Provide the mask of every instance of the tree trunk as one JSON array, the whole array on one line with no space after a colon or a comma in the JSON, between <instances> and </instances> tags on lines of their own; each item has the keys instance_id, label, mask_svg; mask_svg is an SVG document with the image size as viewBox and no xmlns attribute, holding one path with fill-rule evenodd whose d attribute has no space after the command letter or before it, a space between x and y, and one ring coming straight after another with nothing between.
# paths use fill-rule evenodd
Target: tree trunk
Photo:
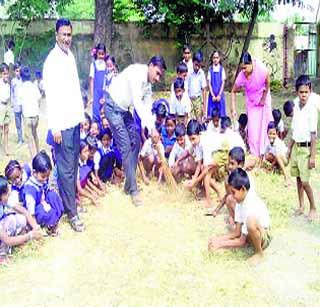
<instances>
[{"instance_id":1,"label":"tree trunk","mask_svg":"<svg viewBox=\"0 0 320 307\"><path fill-rule=\"evenodd\" d=\"M107 48L107 52L110 52L112 43L113 17L112 19L113 14L113 10L114 0L95 0L95 16L94 39L94 44L100 43L104 43Z\"/></svg>"},{"instance_id":2,"label":"tree trunk","mask_svg":"<svg viewBox=\"0 0 320 307\"><path fill-rule=\"evenodd\" d=\"M234 80L233 84L233 86L235 82L238 74L240 70L241 62L242 58L244 53L248 50L253 31L256 21L259 11L259 5L258 0L255 0L253 6L251 17L248 30L244 43L241 55Z\"/></svg>"}]
</instances>

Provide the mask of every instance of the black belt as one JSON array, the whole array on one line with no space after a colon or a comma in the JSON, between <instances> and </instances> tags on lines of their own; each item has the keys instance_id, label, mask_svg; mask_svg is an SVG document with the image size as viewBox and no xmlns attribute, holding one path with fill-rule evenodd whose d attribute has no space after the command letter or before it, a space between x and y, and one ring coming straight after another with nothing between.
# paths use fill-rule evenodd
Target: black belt
<instances>
[{"instance_id":1,"label":"black belt","mask_svg":"<svg viewBox=\"0 0 320 307\"><path fill-rule=\"evenodd\" d=\"M298 142L295 144L299 147L311 147L311 142Z\"/></svg>"}]
</instances>

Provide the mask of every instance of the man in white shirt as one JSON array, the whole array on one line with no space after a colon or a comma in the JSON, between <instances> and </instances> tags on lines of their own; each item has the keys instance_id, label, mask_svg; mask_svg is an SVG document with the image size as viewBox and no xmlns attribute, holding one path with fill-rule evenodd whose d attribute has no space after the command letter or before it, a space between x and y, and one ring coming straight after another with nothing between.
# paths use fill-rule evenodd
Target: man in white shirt
<instances>
[{"instance_id":1,"label":"man in white shirt","mask_svg":"<svg viewBox=\"0 0 320 307\"><path fill-rule=\"evenodd\" d=\"M138 161L138 156L140 148L140 136L136 125L132 115L133 107L141 121L141 125L142 129L147 128L150 133L155 124L155 119L152 113L151 84L159 82L166 69L165 60L160 56L153 56L150 60L148 65L138 64L134 64L130 65L114 78L105 99L106 100L105 113L117 145L122 157L126 180L124 189L126 193L131 195L132 201L135 206L141 206L142 202L138 194L136 179L136 169Z\"/></svg>"},{"instance_id":2,"label":"man in white shirt","mask_svg":"<svg viewBox=\"0 0 320 307\"><path fill-rule=\"evenodd\" d=\"M77 213L76 198L76 182L78 167L80 140L80 122L84 121L84 108L80 88L78 73L76 63L73 55L70 49L72 38L72 26L69 20L65 19L59 19L56 24L56 45L50 52L44 64L43 75L44 86L46 94L47 108L48 126L52 131L54 139L54 147L57 166L59 191L64 205L65 211L68 216L71 226L74 230L79 232L84 230L84 225L80 220Z\"/></svg>"},{"instance_id":3,"label":"man in white shirt","mask_svg":"<svg viewBox=\"0 0 320 307\"><path fill-rule=\"evenodd\" d=\"M9 40L7 44L7 50L4 54L4 63L6 63L10 68L10 65L14 65L14 54L12 50L14 49L15 45L14 41L13 40Z\"/></svg>"}]
</instances>

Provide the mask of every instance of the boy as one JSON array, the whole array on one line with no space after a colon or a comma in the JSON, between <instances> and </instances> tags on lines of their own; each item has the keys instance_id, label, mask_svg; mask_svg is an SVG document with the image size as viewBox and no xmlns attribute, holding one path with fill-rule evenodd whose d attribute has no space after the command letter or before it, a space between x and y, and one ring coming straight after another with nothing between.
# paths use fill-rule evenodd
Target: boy
<instances>
[{"instance_id":1,"label":"boy","mask_svg":"<svg viewBox=\"0 0 320 307\"><path fill-rule=\"evenodd\" d=\"M14 75L15 75L11 82L11 97L12 101L16 127L18 139L18 143L20 146L23 142L23 138L22 119L22 108L20 100L18 98L18 92L21 86L22 86L22 82L20 73L21 67L20 63L15 63L14 66Z\"/></svg>"},{"instance_id":2,"label":"boy","mask_svg":"<svg viewBox=\"0 0 320 307\"><path fill-rule=\"evenodd\" d=\"M310 207L308 218L312 222L316 217L316 210L313 192L310 182L311 171L315 166L316 143L317 123L318 116L317 112L317 101L320 97L311 93L311 82L308 76L302 74L296 81L296 89L298 97L295 101L293 112L292 125L292 136L288 148L288 152L287 154L288 162L291 158L291 175L296 177L299 202L299 207L295 212L296 215L304 215L304 192L306 193L309 201Z\"/></svg>"},{"instance_id":3,"label":"boy","mask_svg":"<svg viewBox=\"0 0 320 307\"><path fill-rule=\"evenodd\" d=\"M203 60L202 52L198 51L193 56L193 71L190 75L188 82L188 93L191 100L191 108L192 108L191 112L192 118L200 120L202 115L206 114L206 93L207 83L206 79L205 74L201 67Z\"/></svg>"},{"instance_id":4,"label":"boy","mask_svg":"<svg viewBox=\"0 0 320 307\"><path fill-rule=\"evenodd\" d=\"M8 139L10 119L10 95L9 72L9 67L7 64L3 63L0 66L0 77L1 75L0 84L0 141L1 143L3 139L4 154L9 155L8 148Z\"/></svg>"},{"instance_id":5,"label":"boy","mask_svg":"<svg viewBox=\"0 0 320 307\"><path fill-rule=\"evenodd\" d=\"M177 123L180 123L187 124L188 120L191 110L191 102L189 97L186 91L185 90L185 84L183 79L178 77L174 82L173 84L174 92L174 96L171 96L170 107L170 113L176 116L177 120Z\"/></svg>"},{"instance_id":6,"label":"boy","mask_svg":"<svg viewBox=\"0 0 320 307\"><path fill-rule=\"evenodd\" d=\"M230 191L237 203L235 207L235 217L236 227L232 232L223 236L213 237L209 239L208 247L209 251L214 251L223 248L244 247L247 241L253 245L255 253L249 260L252 264L256 264L263 259L263 250L268 247L271 240L271 237L269 233L270 221L268 210L264 202L258 197L254 191L250 189L250 183L248 175L243 169L237 168L230 175L228 179L228 183L230 187Z\"/></svg>"},{"instance_id":7,"label":"boy","mask_svg":"<svg viewBox=\"0 0 320 307\"><path fill-rule=\"evenodd\" d=\"M267 129L268 133L268 137L270 142L271 143L266 146L265 155L265 160L266 160L272 164L272 168L277 169L275 168L280 168L281 171L284 175L285 181L285 185L286 187L290 185L290 180L286 170L286 165L287 167L288 161L286 156L287 150L287 148L283 140L281 140L278 136L275 122L271 121L268 125Z\"/></svg>"},{"instance_id":8,"label":"boy","mask_svg":"<svg viewBox=\"0 0 320 307\"><path fill-rule=\"evenodd\" d=\"M176 67L176 78L180 78L184 81L185 85L185 90L188 94L188 81L187 77L189 74L188 68L186 63L182 62L179 62ZM174 83L171 84L170 95L170 100L172 100L173 99L175 95L174 88ZM191 62L192 64L192 61Z\"/></svg>"},{"instance_id":9,"label":"boy","mask_svg":"<svg viewBox=\"0 0 320 307\"><path fill-rule=\"evenodd\" d=\"M294 102L290 100L289 100L285 102L283 106L283 110L286 116L287 117L288 117L292 118L293 116Z\"/></svg>"},{"instance_id":10,"label":"boy","mask_svg":"<svg viewBox=\"0 0 320 307\"><path fill-rule=\"evenodd\" d=\"M23 67L21 71L21 78L23 82L19 90L18 97L21 103L22 107L22 112L24 120L25 128L25 136L28 143L31 157L32 159L39 151L39 140L37 132L37 129L39 121L39 115L40 111L39 104L41 97L40 93L37 86L31 82L31 75L30 71L28 67Z\"/></svg>"}]
</instances>

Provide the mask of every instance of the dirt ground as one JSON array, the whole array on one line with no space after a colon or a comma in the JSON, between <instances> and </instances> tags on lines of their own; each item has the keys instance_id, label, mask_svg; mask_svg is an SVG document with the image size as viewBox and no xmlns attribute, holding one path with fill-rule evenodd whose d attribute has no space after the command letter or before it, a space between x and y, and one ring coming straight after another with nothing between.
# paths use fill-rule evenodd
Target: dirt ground
<instances>
[{"instance_id":1,"label":"dirt ground","mask_svg":"<svg viewBox=\"0 0 320 307\"><path fill-rule=\"evenodd\" d=\"M100 208L88 204L88 213L81 215L88 229L83 234L74 233L64 219L61 224L60 235L56 238L46 238L40 243L33 242L24 247L15 250L10 267L0 267L1 294L0 303L1 307L16 306L160 306L319 306L320 296L320 225L318 221L310 225L304 217L296 218L291 215L297 204L295 185L289 188L284 188L282 176L274 174L267 174L258 170L255 176L257 190L268 205L272 220L273 239L266 253L265 261L253 268L246 261L253 251L249 248L239 251L226 251L221 253L209 254L207 250L207 243L209 236L227 231L223 212L215 219L207 215L201 201L196 201L193 195L180 186L178 193L173 193L164 185L158 186L155 181L148 187L141 185L145 206L138 208L133 207L128 196L115 187L111 187ZM13 123L10 128L10 145L12 156L6 159L1 152L0 172L1 174L8 159L14 157L24 161L28 161L28 152L26 144L19 147L16 143L16 135ZM319 206L320 180L319 165L311 177L316 200ZM40 133L42 144L45 136L45 114L41 119Z\"/></svg>"}]
</instances>

